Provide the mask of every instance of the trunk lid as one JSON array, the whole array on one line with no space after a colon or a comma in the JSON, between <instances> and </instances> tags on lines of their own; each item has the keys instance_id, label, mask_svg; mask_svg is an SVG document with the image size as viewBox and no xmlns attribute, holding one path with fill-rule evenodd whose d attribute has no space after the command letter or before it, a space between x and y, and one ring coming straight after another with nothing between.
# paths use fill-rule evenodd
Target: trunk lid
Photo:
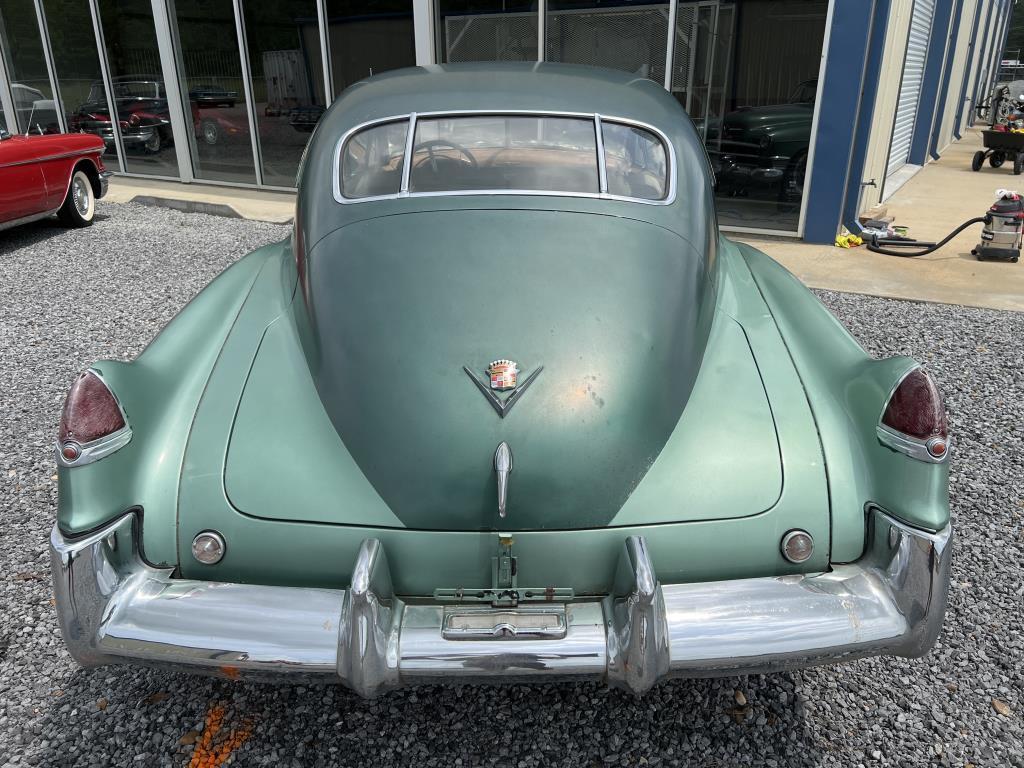
<instances>
[{"instance_id":1,"label":"trunk lid","mask_svg":"<svg viewBox=\"0 0 1024 768\"><path fill-rule=\"evenodd\" d=\"M538 211L464 210L409 214L362 221L332 233L315 245L308 261L307 297L311 327L304 357L293 318L283 318L269 328L255 359L235 420L225 467L225 488L234 507L251 516L288 520L445 530L575 529L750 516L770 508L782 495L781 453L769 402L742 327L723 314L712 322L714 299L702 257L681 237L651 224L605 216ZM502 419L484 394L487 364L501 357L519 363L519 382L544 367ZM504 441L514 459L508 487L508 518L498 518L493 452ZM660 467L649 488L631 498L653 466Z\"/></svg>"}]
</instances>

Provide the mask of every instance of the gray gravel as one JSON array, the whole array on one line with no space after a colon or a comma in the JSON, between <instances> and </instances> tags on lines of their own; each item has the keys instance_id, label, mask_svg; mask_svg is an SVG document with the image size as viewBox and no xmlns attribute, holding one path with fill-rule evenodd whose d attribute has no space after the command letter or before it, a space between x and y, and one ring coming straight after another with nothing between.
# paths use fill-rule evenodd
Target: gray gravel
<instances>
[{"instance_id":1,"label":"gray gravel","mask_svg":"<svg viewBox=\"0 0 1024 768\"><path fill-rule=\"evenodd\" d=\"M187 766L208 712L224 709L222 734L232 729L246 737L228 761L243 766L412 765L418 766L677 765L721 766L876 765L1024 766L1024 585L1024 496L1024 390L1020 368L1024 353L1024 315L825 293L821 297L875 355L911 354L928 363L944 390L956 437L952 487L957 543L949 614L938 647L924 660L875 659L799 673L667 683L641 700L594 685L406 690L369 703L341 689L248 685L126 667L78 670L62 646L51 603L46 543L57 495L50 447L65 389L76 372L98 357L130 358L215 274L245 251L288 234L284 227L127 205L100 204L100 218L90 230L71 232L43 223L0 234L0 611L0 766Z\"/></svg>"}]
</instances>

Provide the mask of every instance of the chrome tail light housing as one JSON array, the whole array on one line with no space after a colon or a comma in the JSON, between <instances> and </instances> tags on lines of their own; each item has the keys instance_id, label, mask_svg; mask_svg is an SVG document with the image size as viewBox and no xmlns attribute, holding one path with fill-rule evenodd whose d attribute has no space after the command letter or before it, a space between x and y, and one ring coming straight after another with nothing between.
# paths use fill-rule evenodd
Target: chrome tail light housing
<instances>
[{"instance_id":1,"label":"chrome tail light housing","mask_svg":"<svg viewBox=\"0 0 1024 768\"><path fill-rule=\"evenodd\" d=\"M75 467L94 462L114 452L130 442L132 434L125 412L114 394L96 371L88 369L76 378L69 391L64 404L56 447L57 464L64 467Z\"/></svg>"},{"instance_id":2,"label":"chrome tail light housing","mask_svg":"<svg viewBox=\"0 0 1024 768\"><path fill-rule=\"evenodd\" d=\"M921 367L914 367L897 382L886 403L877 428L879 440L887 446L920 461L936 463L947 460L949 452L948 423L941 396L931 376Z\"/></svg>"}]
</instances>

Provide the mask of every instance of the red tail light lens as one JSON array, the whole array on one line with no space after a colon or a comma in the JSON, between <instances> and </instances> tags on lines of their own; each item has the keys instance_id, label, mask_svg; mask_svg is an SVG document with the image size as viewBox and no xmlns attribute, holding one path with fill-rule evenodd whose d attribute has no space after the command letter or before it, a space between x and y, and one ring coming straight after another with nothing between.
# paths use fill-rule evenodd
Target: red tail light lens
<instances>
[{"instance_id":1,"label":"red tail light lens","mask_svg":"<svg viewBox=\"0 0 1024 768\"><path fill-rule=\"evenodd\" d=\"M948 422L940 394L931 377L921 368L916 368L904 377L891 396L881 419L881 427L910 439L899 445L889 444L916 458L944 459L948 450ZM922 449L928 456L921 456Z\"/></svg>"},{"instance_id":2,"label":"red tail light lens","mask_svg":"<svg viewBox=\"0 0 1024 768\"><path fill-rule=\"evenodd\" d=\"M64 449L68 443L87 444L117 432L125 427L125 421L120 408L112 393L95 373L87 371L79 375L69 390L60 421L59 442Z\"/></svg>"},{"instance_id":3,"label":"red tail light lens","mask_svg":"<svg viewBox=\"0 0 1024 768\"><path fill-rule=\"evenodd\" d=\"M934 436L947 437L948 433L947 419L940 394L930 376L921 368L917 368L905 376L892 395L887 406L882 419L883 424L900 433L924 440Z\"/></svg>"}]
</instances>

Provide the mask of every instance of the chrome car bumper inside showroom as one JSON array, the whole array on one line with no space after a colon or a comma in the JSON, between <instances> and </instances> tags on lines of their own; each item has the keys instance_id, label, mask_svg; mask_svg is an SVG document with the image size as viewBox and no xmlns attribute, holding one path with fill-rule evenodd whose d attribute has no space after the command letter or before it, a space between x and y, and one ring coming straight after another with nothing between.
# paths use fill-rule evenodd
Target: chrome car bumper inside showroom
<instances>
[{"instance_id":1,"label":"chrome car bumper inside showroom","mask_svg":"<svg viewBox=\"0 0 1024 768\"><path fill-rule=\"evenodd\" d=\"M862 559L821 574L665 585L658 583L643 537L625 539L611 595L599 600L499 608L406 601L394 596L385 552L377 539L364 540L348 590L266 586L173 579L169 569L154 569L139 558L137 517L131 512L91 535L70 541L55 526L50 540L56 598L63 636L76 659L84 665L110 664L125 660L225 675L342 682L366 697L406 684L590 678L641 694L666 677L700 677L779 670L877 654L919 656L928 650L938 633L944 613L950 566L950 527L936 534L913 529L876 510L870 512L868 546Z\"/></svg>"}]
</instances>

